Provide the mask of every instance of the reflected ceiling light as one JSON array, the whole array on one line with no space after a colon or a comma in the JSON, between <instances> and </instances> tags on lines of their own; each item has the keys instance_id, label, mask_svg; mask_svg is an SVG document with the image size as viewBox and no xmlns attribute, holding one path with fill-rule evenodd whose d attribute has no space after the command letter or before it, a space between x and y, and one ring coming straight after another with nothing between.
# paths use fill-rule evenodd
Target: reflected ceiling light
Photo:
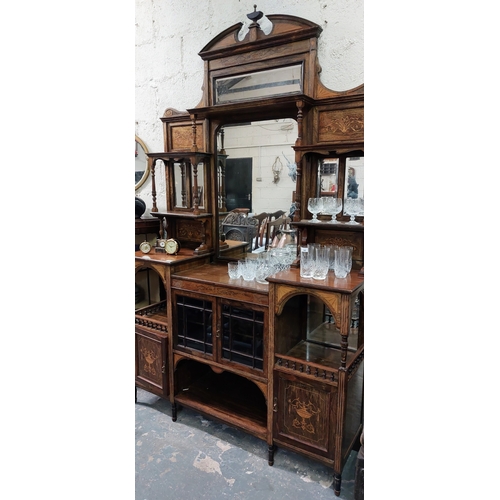
<instances>
[{"instance_id":1,"label":"reflected ceiling light","mask_svg":"<svg viewBox=\"0 0 500 500\"><path fill-rule=\"evenodd\" d=\"M254 5L254 12L247 14L248 20L245 20L242 27L238 33L238 40L241 41L244 39L247 34L252 23L256 22L265 35L269 35L271 32L273 27L273 23L267 18L263 12L255 10L258 6Z\"/></svg>"}]
</instances>

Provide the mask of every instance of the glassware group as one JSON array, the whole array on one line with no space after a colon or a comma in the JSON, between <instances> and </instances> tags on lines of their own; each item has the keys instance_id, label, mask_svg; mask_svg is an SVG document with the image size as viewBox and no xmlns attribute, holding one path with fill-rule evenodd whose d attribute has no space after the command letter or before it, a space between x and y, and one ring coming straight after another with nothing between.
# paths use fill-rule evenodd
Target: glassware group
<instances>
[{"instance_id":1,"label":"glassware group","mask_svg":"<svg viewBox=\"0 0 500 500\"><path fill-rule=\"evenodd\" d=\"M352 268L352 255L353 247L349 246L323 245L317 244L310 244L300 248L300 276L303 278L310 278L318 280L326 279L329 270L333 271L336 278L345 278L350 272Z\"/></svg>"},{"instance_id":2,"label":"glassware group","mask_svg":"<svg viewBox=\"0 0 500 500\"><path fill-rule=\"evenodd\" d=\"M331 216L331 220L327 221L330 223L340 224L341 222L336 220L337 215L342 212L343 207L346 214L350 216L350 220L346 224L354 225L361 224L355 220L356 216L364 214L364 200L361 198L347 198L343 200L339 198L331 196L326 196L318 198L308 198L308 210L314 215L310 221L310 222L317 223L321 221L317 217L319 213Z\"/></svg>"}]
</instances>

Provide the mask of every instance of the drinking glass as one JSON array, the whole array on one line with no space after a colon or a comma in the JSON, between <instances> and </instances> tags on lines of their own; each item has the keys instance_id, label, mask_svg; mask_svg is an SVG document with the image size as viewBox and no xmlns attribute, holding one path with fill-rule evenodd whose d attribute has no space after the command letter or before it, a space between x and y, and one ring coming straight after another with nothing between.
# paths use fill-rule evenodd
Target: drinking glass
<instances>
[{"instance_id":1,"label":"drinking glass","mask_svg":"<svg viewBox=\"0 0 500 500\"><path fill-rule=\"evenodd\" d=\"M347 198L344 205L346 214L350 215L350 221L346 223L350 225L356 225L360 223L355 220L355 216L361 212L361 206L359 198Z\"/></svg>"},{"instance_id":2,"label":"drinking glass","mask_svg":"<svg viewBox=\"0 0 500 500\"><path fill-rule=\"evenodd\" d=\"M272 272L273 270L270 259L270 254L267 252L263 252L258 255L256 270L256 274L255 278L258 283L264 284L268 284L268 281L266 279Z\"/></svg>"},{"instance_id":3,"label":"drinking glass","mask_svg":"<svg viewBox=\"0 0 500 500\"><path fill-rule=\"evenodd\" d=\"M315 256L315 259L313 275L313 279L320 280L324 280L328 273L330 263L329 258L330 251L330 247L325 245L317 245L314 252Z\"/></svg>"},{"instance_id":4,"label":"drinking glass","mask_svg":"<svg viewBox=\"0 0 500 500\"><path fill-rule=\"evenodd\" d=\"M243 267L242 276L244 281L252 281L255 279L256 275L257 263L257 259L252 259L246 258L245 263Z\"/></svg>"},{"instance_id":5,"label":"drinking glass","mask_svg":"<svg viewBox=\"0 0 500 500\"><path fill-rule=\"evenodd\" d=\"M335 258L334 256L334 273L336 278L345 278L349 272L352 265L352 247L338 247L334 249Z\"/></svg>"},{"instance_id":6,"label":"drinking glass","mask_svg":"<svg viewBox=\"0 0 500 500\"><path fill-rule=\"evenodd\" d=\"M326 197L322 197L323 203L323 208L321 212L323 214L332 216L330 221L327 222L332 222L335 211L337 206L336 202L336 198L332 196L324 196Z\"/></svg>"},{"instance_id":7,"label":"drinking glass","mask_svg":"<svg viewBox=\"0 0 500 500\"><path fill-rule=\"evenodd\" d=\"M323 202L322 198L309 198L308 201L308 209L313 215L311 222L316 222L314 223L320 222L317 217L317 214L321 212L323 209Z\"/></svg>"},{"instance_id":8,"label":"drinking glass","mask_svg":"<svg viewBox=\"0 0 500 500\"><path fill-rule=\"evenodd\" d=\"M238 272L241 277L243 277L243 273L246 267L246 259L240 259L242 260L238 260Z\"/></svg>"},{"instance_id":9,"label":"drinking glass","mask_svg":"<svg viewBox=\"0 0 500 500\"><path fill-rule=\"evenodd\" d=\"M240 276L239 267L239 263L237 262L229 262L228 265L228 272L230 279L238 279Z\"/></svg>"},{"instance_id":10,"label":"drinking glass","mask_svg":"<svg viewBox=\"0 0 500 500\"><path fill-rule=\"evenodd\" d=\"M310 245L300 248L300 276L303 278L313 278L314 265L315 261L313 249Z\"/></svg>"},{"instance_id":11,"label":"drinking glass","mask_svg":"<svg viewBox=\"0 0 500 500\"><path fill-rule=\"evenodd\" d=\"M336 216L340 213L341 213L343 206L343 202L341 198L335 198L336 202L334 213L332 216L330 223L334 223L339 224L340 222L336 220Z\"/></svg>"}]
</instances>

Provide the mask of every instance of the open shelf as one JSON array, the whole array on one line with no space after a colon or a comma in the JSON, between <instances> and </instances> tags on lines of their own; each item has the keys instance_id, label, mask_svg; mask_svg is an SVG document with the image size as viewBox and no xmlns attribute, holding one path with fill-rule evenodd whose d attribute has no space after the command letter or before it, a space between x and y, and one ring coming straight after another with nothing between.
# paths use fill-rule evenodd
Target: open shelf
<instances>
[{"instance_id":1,"label":"open shelf","mask_svg":"<svg viewBox=\"0 0 500 500\"><path fill-rule=\"evenodd\" d=\"M235 374L225 371L219 374L214 373L210 366L191 360L185 360L180 362L176 371L177 379L177 387L175 399L178 403L241 429L265 441L267 434L267 407L264 396L258 387L251 381Z\"/></svg>"},{"instance_id":2,"label":"open shelf","mask_svg":"<svg viewBox=\"0 0 500 500\"><path fill-rule=\"evenodd\" d=\"M317 364L327 368L338 369L341 363L341 351L339 347L334 347L305 340L300 342L289 351L286 355L286 357L295 359L309 363ZM347 354L347 364L355 357L355 352L349 350Z\"/></svg>"}]
</instances>

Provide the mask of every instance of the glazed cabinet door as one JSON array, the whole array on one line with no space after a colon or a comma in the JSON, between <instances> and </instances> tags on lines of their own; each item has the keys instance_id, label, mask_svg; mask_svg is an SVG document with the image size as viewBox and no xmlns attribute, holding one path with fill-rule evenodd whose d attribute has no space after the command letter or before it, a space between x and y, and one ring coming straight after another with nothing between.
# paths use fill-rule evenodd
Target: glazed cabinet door
<instances>
[{"instance_id":1,"label":"glazed cabinet door","mask_svg":"<svg viewBox=\"0 0 500 500\"><path fill-rule=\"evenodd\" d=\"M136 326L135 335L135 354L136 358L135 367L135 372L136 386L163 397L168 396L169 392L167 361L167 354L168 350L167 341L167 335L157 333L140 328Z\"/></svg>"},{"instance_id":2,"label":"glazed cabinet door","mask_svg":"<svg viewBox=\"0 0 500 500\"><path fill-rule=\"evenodd\" d=\"M255 306L250 307L246 304L221 298L218 305L219 318L217 322L217 334L220 338L221 346L221 363L234 365L244 370L254 370L262 373L266 365L265 358L266 353L264 348L267 335L267 308Z\"/></svg>"},{"instance_id":3,"label":"glazed cabinet door","mask_svg":"<svg viewBox=\"0 0 500 500\"><path fill-rule=\"evenodd\" d=\"M179 292L174 290L173 293L174 302L173 306L174 322L173 343L174 349L190 353L208 359L214 359L215 347L215 340L214 336L215 326L214 312L216 309L216 300L207 296L199 295L185 291Z\"/></svg>"},{"instance_id":4,"label":"glazed cabinet door","mask_svg":"<svg viewBox=\"0 0 500 500\"><path fill-rule=\"evenodd\" d=\"M275 388L274 409L274 434L276 442L281 442L292 447L296 447L309 453L327 458L331 458L333 454L335 425L337 388L331 385L301 379L295 376L275 371L274 378Z\"/></svg>"}]
</instances>

